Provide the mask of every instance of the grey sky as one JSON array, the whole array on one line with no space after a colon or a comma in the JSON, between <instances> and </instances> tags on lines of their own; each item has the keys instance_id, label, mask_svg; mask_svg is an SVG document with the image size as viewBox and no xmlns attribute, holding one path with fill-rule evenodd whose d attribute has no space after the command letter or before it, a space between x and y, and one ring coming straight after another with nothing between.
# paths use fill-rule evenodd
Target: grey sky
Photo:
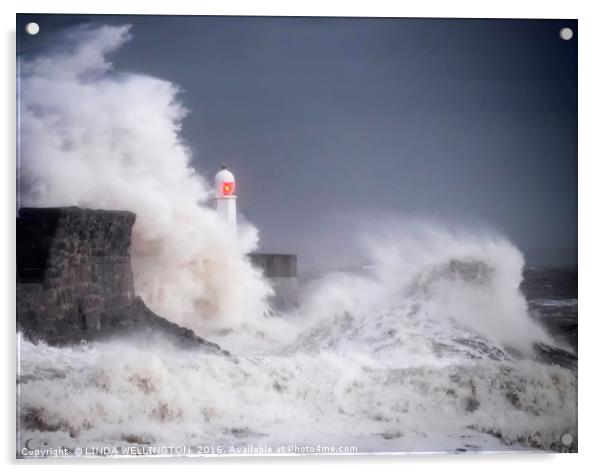
<instances>
[{"instance_id":1,"label":"grey sky","mask_svg":"<svg viewBox=\"0 0 602 473\"><path fill-rule=\"evenodd\" d=\"M182 101L191 112L185 121L183 134L194 153L194 166L209 178L224 162L237 176L240 211L260 229L263 248L309 255L312 245L323 244L328 251L335 250L353 222L377 213L422 215L454 221L485 222L503 232L527 254L529 261L576 262L577 202L577 26L576 20L477 20L282 18L22 15L17 19L21 51L29 54L55 40L63 28L82 22L132 24L133 39L114 56L115 69L146 73L175 82L183 88ZM21 26L34 18L42 27L37 37L26 37ZM560 39L559 30L568 25L576 34L570 42Z\"/></svg>"}]
</instances>

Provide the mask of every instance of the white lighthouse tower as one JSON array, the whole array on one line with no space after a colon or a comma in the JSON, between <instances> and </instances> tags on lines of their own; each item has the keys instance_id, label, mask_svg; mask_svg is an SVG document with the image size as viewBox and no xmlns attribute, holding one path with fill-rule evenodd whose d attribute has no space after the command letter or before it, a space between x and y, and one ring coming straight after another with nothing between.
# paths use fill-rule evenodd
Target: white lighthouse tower
<instances>
[{"instance_id":1,"label":"white lighthouse tower","mask_svg":"<svg viewBox=\"0 0 602 473\"><path fill-rule=\"evenodd\" d=\"M236 185L234 175L223 165L221 169L214 177L215 191L215 195L218 214L222 220L232 227L235 231L237 222L236 211L236 200L235 189Z\"/></svg>"}]
</instances>

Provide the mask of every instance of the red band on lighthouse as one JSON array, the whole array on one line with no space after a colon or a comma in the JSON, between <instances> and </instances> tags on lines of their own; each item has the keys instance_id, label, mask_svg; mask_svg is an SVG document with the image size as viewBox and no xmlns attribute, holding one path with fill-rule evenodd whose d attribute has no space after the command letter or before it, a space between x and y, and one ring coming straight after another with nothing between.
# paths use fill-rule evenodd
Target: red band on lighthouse
<instances>
[{"instance_id":1,"label":"red band on lighthouse","mask_svg":"<svg viewBox=\"0 0 602 473\"><path fill-rule=\"evenodd\" d=\"M235 182L223 182L222 185L222 194L225 196L229 196L234 194L235 188Z\"/></svg>"}]
</instances>

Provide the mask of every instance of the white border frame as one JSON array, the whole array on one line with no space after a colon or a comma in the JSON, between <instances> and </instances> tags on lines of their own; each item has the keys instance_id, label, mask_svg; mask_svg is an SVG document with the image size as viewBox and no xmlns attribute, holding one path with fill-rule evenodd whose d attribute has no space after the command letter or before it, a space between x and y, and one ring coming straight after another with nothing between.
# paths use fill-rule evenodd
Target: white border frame
<instances>
[{"instance_id":1,"label":"white border frame","mask_svg":"<svg viewBox=\"0 0 602 473\"><path fill-rule=\"evenodd\" d=\"M388 1L384 0L311 0L299 1L255 0L206 1L176 0L148 0L141 2L122 0L89 0L85 2L73 0L5 0L0 3L3 32L2 65L4 108L0 116L4 148L2 194L4 202L2 213L3 230L0 234L2 245L0 299L3 303L4 349L7 356L6 377L2 397L6 412L1 444L5 463L22 465L28 469L36 466L36 461L14 461L15 443L15 330L15 135L15 14L32 12L51 13L174 14L325 16L512 18L555 18L578 19L579 59L579 262L580 269L579 300L580 325L579 362L579 454L551 455L534 454L438 455L372 457L368 456L283 458L249 457L242 458L99 460L46 461L44 467L54 469L80 470L82 466L125 470L135 466L147 469L164 469L167 464L176 464L183 468L238 467L257 471L312 468L363 470L376 466L391 470L421 466L429 470L466 471L473 468L504 472L519 467L544 468L546 472L563 471L568 467L579 469L602 463L597 457L600 414L600 390L598 339L602 334L602 310L598 285L602 262L600 249L602 204L600 180L602 155L600 131L602 68L602 16L594 1L540 1L510 0L494 2L467 0Z\"/></svg>"}]
</instances>

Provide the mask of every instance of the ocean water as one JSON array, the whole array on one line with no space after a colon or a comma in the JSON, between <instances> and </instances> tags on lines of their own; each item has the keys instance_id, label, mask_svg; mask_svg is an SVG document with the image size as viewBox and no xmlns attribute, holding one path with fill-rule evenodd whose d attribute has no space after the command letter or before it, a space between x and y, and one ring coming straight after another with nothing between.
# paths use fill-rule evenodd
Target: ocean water
<instances>
[{"instance_id":1,"label":"ocean water","mask_svg":"<svg viewBox=\"0 0 602 473\"><path fill-rule=\"evenodd\" d=\"M527 268L510 281L507 269L473 257L430 266L391 286L391 275L369 269L326 275L305 285L301 306L285 314L273 313L255 324L215 332L212 338L234 354L229 358L145 340L123 339L66 348L52 347L19 339L18 455L37 450L53 456L61 446L63 454L93 456L139 454L207 455L264 453L279 454L413 452L470 452L507 450L577 451L576 270L569 268Z\"/></svg>"}]
</instances>

